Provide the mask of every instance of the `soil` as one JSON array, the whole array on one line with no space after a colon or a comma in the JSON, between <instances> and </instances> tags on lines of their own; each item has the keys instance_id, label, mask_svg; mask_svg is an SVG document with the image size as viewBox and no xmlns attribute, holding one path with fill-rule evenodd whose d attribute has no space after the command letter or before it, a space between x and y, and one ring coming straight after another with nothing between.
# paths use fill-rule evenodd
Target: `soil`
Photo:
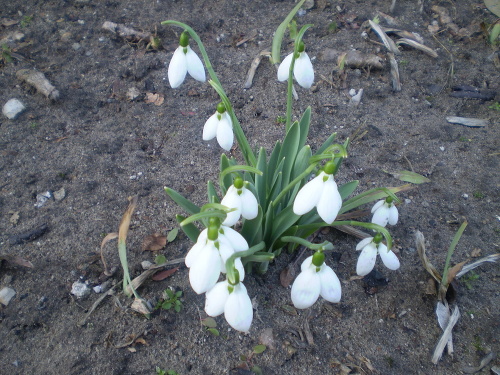
<instances>
[{"instance_id":1,"label":"soil","mask_svg":"<svg viewBox=\"0 0 500 375\"><path fill-rule=\"evenodd\" d=\"M163 186L170 186L202 206L206 201L206 180L216 181L221 150L215 141L202 142L202 126L220 99L210 85L188 78L179 89L171 89L166 78L168 63L178 43L179 29L159 25L165 19L184 21L198 31L252 147L263 146L269 151L277 140L283 139L286 86L276 80L276 69L264 58L249 89L242 89L251 61L271 43L273 33L294 5L294 0L249 1L173 1L133 0L1 1L2 37L18 30L25 38L11 44L12 62L4 60L0 70L0 103L17 97L28 109L15 120L0 117L0 255L16 255L33 263L32 269L4 261L0 269L0 284L15 290L17 296L0 309L0 344L1 374L156 374L156 367L182 374L247 374L239 356L246 356L249 367L259 366L264 374L335 374L339 373L380 374L461 374L467 366L477 366L489 352L500 352L498 266L489 262L458 280L456 302L462 314L453 332L454 355L445 354L436 366L430 360L441 333L435 314L436 297L425 293L429 278L417 254L414 233L419 229L426 237L428 257L441 271L449 245L462 221L469 222L452 258L452 263L499 252L499 125L498 96L488 101L451 97L453 86L467 85L499 92L498 58L479 26L496 20L481 1L425 1L421 12L418 1L400 0L391 14L389 1L317 1L315 7L296 17L297 25L314 24L304 39L317 76L312 91L296 87L299 98L294 104L294 119L309 106L313 107L309 143L314 151L334 131L341 143L351 136L350 154L336 178L340 184L359 178L358 194L374 187L403 185L389 173L409 169L432 180L400 194L400 223L390 229L402 264L398 271L389 271L379 262L376 267L388 284L370 289L355 274L357 239L332 229L319 232L317 240L332 240L337 254L326 256L342 283L342 301L336 305L320 300L308 311L291 310L290 288L281 287L278 275L296 256L285 253L271 265L266 275L248 275L244 281L255 304L255 319L248 335L230 329L223 317L215 318L220 336L211 335L201 324L205 297L190 290L185 265L164 281L147 281L139 291L143 298L157 301L168 286L183 291L181 313L157 309L148 320L130 309L131 299L119 293L105 298L82 326L78 325L100 295L93 292L80 300L70 293L73 282L80 280L93 287L106 281L99 253L103 236L117 230L129 196L139 195L128 238L129 261L132 277L141 273L141 263L163 253L169 260L183 257L193 244L182 234L158 253L140 251L143 238L154 233L167 233L177 227L175 215L183 212L164 193ZM393 92L385 47L361 38L362 24L379 12L390 13L398 28L419 33L438 54L437 59L404 45L398 59L402 90ZM328 49L348 52L351 48L383 58L383 69L348 69L343 77L338 76L337 62L325 57ZM147 50L147 41L132 42L101 28L106 20L157 34L164 46L158 50ZM60 91L60 99L53 102L16 77L17 70L38 69ZM446 8L458 30L439 22L439 32L432 35L427 27L439 19L432 7L436 5ZM487 127L473 128L446 122L446 115L488 119ZM122 276L114 243L105 245L104 257L118 271L107 280L119 284ZM65 197L36 207L36 195L64 188ZM360 106L349 106L348 90L364 88ZM10 238L43 227L38 235L15 245ZM254 347L262 342L268 346L263 353L250 356ZM147 93L161 95L163 103L147 102ZM500 365L496 358L478 373L489 374L491 366ZM132 101L126 94L135 87L140 95ZM282 55L293 49L286 36ZM241 160L238 148L230 153ZM380 40L370 31L370 40Z\"/></svg>"}]
</instances>

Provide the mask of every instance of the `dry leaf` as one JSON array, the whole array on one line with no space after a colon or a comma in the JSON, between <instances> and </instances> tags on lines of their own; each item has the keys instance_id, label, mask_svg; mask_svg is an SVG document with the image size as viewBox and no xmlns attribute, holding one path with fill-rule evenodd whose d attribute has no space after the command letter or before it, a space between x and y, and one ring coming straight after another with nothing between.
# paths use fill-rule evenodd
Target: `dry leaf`
<instances>
[{"instance_id":1,"label":"dry leaf","mask_svg":"<svg viewBox=\"0 0 500 375\"><path fill-rule=\"evenodd\" d=\"M463 267L468 261L468 260L459 263L449 269L446 282L445 284L451 284L455 278L458 273L460 272Z\"/></svg>"},{"instance_id":2,"label":"dry leaf","mask_svg":"<svg viewBox=\"0 0 500 375\"><path fill-rule=\"evenodd\" d=\"M145 102L148 103L152 103L157 106L161 106L162 105L164 101L164 97L163 94L156 94L148 92L146 95Z\"/></svg>"},{"instance_id":3,"label":"dry leaf","mask_svg":"<svg viewBox=\"0 0 500 375\"><path fill-rule=\"evenodd\" d=\"M152 280L157 281L161 281L171 276L176 272L178 271L179 267L177 267L172 269L166 270L159 272L152 276Z\"/></svg>"},{"instance_id":4,"label":"dry leaf","mask_svg":"<svg viewBox=\"0 0 500 375\"><path fill-rule=\"evenodd\" d=\"M19 215L19 211L9 211L9 214L11 214L11 217L9 219L10 223L14 225L17 225L18 222L20 217Z\"/></svg>"},{"instance_id":5,"label":"dry leaf","mask_svg":"<svg viewBox=\"0 0 500 375\"><path fill-rule=\"evenodd\" d=\"M289 264L280 274L280 283L283 287L287 288L291 284L294 279L296 274L296 270L293 264Z\"/></svg>"},{"instance_id":6,"label":"dry leaf","mask_svg":"<svg viewBox=\"0 0 500 375\"><path fill-rule=\"evenodd\" d=\"M146 237L143 241L141 247L142 251L158 251L162 249L166 245L167 241L167 237L159 233L155 233Z\"/></svg>"}]
</instances>

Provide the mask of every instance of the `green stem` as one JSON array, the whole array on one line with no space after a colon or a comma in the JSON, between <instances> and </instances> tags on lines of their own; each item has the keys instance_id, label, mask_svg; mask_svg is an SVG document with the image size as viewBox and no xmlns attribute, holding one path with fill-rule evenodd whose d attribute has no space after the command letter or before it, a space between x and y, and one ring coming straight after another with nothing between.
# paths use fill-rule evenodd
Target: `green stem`
<instances>
[{"instance_id":1,"label":"green stem","mask_svg":"<svg viewBox=\"0 0 500 375\"><path fill-rule=\"evenodd\" d=\"M234 268L235 270L234 262L238 257L243 258L252 255L257 252L264 249L266 245L264 241L261 241L260 243L252 247L245 251L235 252L227 259L225 264L226 266L227 279L232 283L234 283L235 279Z\"/></svg>"},{"instance_id":2,"label":"green stem","mask_svg":"<svg viewBox=\"0 0 500 375\"><path fill-rule=\"evenodd\" d=\"M279 239L283 242L287 242L296 243L300 245L304 246L312 250L331 250L333 249L333 245L328 241L324 241L323 243L317 244L312 243L303 238L294 236L284 236Z\"/></svg>"},{"instance_id":3,"label":"green stem","mask_svg":"<svg viewBox=\"0 0 500 375\"><path fill-rule=\"evenodd\" d=\"M168 20L160 23L163 25L173 25L182 28L188 32L193 40L197 43L205 64L205 66L211 78L209 82L216 90L224 103L229 114L232 120L234 130L239 145L247 164L254 166L256 165L256 158L251 149L238 120L235 115L230 102L213 68L203 44L196 32L190 27L188 25L178 21Z\"/></svg>"},{"instance_id":4,"label":"green stem","mask_svg":"<svg viewBox=\"0 0 500 375\"><path fill-rule=\"evenodd\" d=\"M290 190L298 183L303 179L309 175L316 167L318 163L315 163L310 165L307 169L292 181L283 189L272 203L273 207L276 207L279 202L288 192Z\"/></svg>"},{"instance_id":5,"label":"green stem","mask_svg":"<svg viewBox=\"0 0 500 375\"><path fill-rule=\"evenodd\" d=\"M456 233L448 250L443 273L443 276L441 280L441 285L445 287L447 290L449 283L447 279L452 255L465 229L468 224L466 220L460 227Z\"/></svg>"}]
</instances>

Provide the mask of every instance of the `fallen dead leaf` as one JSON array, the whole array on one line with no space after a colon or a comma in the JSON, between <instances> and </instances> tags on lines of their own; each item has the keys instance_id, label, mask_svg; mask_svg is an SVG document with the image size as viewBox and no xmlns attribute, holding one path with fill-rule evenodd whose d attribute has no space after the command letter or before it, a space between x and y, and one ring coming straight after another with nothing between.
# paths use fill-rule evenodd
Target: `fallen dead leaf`
<instances>
[{"instance_id":1,"label":"fallen dead leaf","mask_svg":"<svg viewBox=\"0 0 500 375\"><path fill-rule=\"evenodd\" d=\"M12 216L9 218L9 222L13 225L17 225L18 221L20 217L19 215L19 211L9 211L9 214Z\"/></svg>"},{"instance_id":2,"label":"fallen dead leaf","mask_svg":"<svg viewBox=\"0 0 500 375\"><path fill-rule=\"evenodd\" d=\"M166 270L159 272L152 276L152 280L157 281L161 281L171 276L176 272L178 271L179 267L177 267L172 269Z\"/></svg>"},{"instance_id":3,"label":"fallen dead leaf","mask_svg":"<svg viewBox=\"0 0 500 375\"><path fill-rule=\"evenodd\" d=\"M158 251L162 249L166 245L167 241L167 237L159 233L155 233L146 237L145 238L142 243L141 250L144 251Z\"/></svg>"},{"instance_id":4,"label":"fallen dead leaf","mask_svg":"<svg viewBox=\"0 0 500 375\"><path fill-rule=\"evenodd\" d=\"M164 101L164 97L163 94L160 94L156 93L156 94L148 92L146 95L145 102L148 103L152 103L157 106L161 106L162 105Z\"/></svg>"}]
</instances>

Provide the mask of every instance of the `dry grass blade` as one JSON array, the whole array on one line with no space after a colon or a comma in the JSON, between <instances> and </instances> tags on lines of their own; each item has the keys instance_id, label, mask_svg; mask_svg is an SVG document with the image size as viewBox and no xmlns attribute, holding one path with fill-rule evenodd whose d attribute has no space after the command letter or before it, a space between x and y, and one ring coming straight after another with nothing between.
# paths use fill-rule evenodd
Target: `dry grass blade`
<instances>
[{"instance_id":1,"label":"dry grass blade","mask_svg":"<svg viewBox=\"0 0 500 375\"><path fill-rule=\"evenodd\" d=\"M484 263L489 262L497 262L500 258L500 253L495 253L497 254L492 254L488 256L482 258L472 263L465 266L457 273L455 277L459 278L468 272Z\"/></svg>"},{"instance_id":2,"label":"dry grass blade","mask_svg":"<svg viewBox=\"0 0 500 375\"><path fill-rule=\"evenodd\" d=\"M413 40L422 44L425 43L423 39L419 34L411 32L404 30L396 29L394 28L382 27L382 30L387 34L394 34L401 38L405 38Z\"/></svg>"},{"instance_id":3,"label":"dry grass blade","mask_svg":"<svg viewBox=\"0 0 500 375\"><path fill-rule=\"evenodd\" d=\"M388 53L390 63L391 71L391 77L393 89L393 91L397 92L401 91L401 85L399 73L399 70L397 62L393 53Z\"/></svg>"},{"instance_id":4,"label":"dry grass blade","mask_svg":"<svg viewBox=\"0 0 500 375\"><path fill-rule=\"evenodd\" d=\"M266 50L261 51L253 61L252 61L250 69L248 71L245 83L244 82L243 88L246 89L251 88L253 84L253 79L257 69L260 64L263 57L265 56L270 57L271 55L270 51L266 49Z\"/></svg>"},{"instance_id":5,"label":"dry grass blade","mask_svg":"<svg viewBox=\"0 0 500 375\"><path fill-rule=\"evenodd\" d=\"M34 267L32 263L25 259L15 255L5 254L0 254L0 264L2 260L4 260L10 263L29 268L33 268Z\"/></svg>"},{"instance_id":6,"label":"dry grass blade","mask_svg":"<svg viewBox=\"0 0 500 375\"><path fill-rule=\"evenodd\" d=\"M454 306L453 312L443 333L434 351L432 358L432 363L437 364L438 360L439 361L452 333L453 328L457 322L460 316L460 312L459 311L458 306Z\"/></svg>"},{"instance_id":7,"label":"dry grass blade","mask_svg":"<svg viewBox=\"0 0 500 375\"><path fill-rule=\"evenodd\" d=\"M112 233L110 233L105 236L101 243L101 260L103 264L104 268L104 274L108 276L111 276L111 273L108 268L105 259L103 251L104 247L109 241L114 239L118 237L118 233L114 232Z\"/></svg>"},{"instance_id":8,"label":"dry grass blade","mask_svg":"<svg viewBox=\"0 0 500 375\"><path fill-rule=\"evenodd\" d=\"M369 237L373 236L363 231L351 226L345 225L334 226L333 228L345 233L351 235L360 239L364 239Z\"/></svg>"},{"instance_id":9,"label":"dry grass blade","mask_svg":"<svg viewBox=\"0 0 500 375\"><path fill-rule=\"evenodd\" d=\"M48 80L43 73L35 70L26 69L22 69L16 72L17 78L23 81L36 88L37 91L42 94L49 99L55 101L59 99L59 92Z\"/></svg>"},{"instance_id":10,"label":"dry grass blade","mask_svg":"<svg viewBox=\"0 0 500 375\"><path fill-rule=\"evenodd\" d=\"M78 326L82 326L85 325L86 321L103 300L108 296L114 294L114 290L118 284L117 284L111 288L105 293L100 296L93 304L82 320L78 323Z\"/></svg>"},{"instance_id":11,"label":"dry grass blade","mask_svg":"<svg viewBox=\"0 0 500 375\"><path fill-rule=\"evenodd\" d=\"M420 231L416 231L415 235L416 245L417 251L424 267L431 276L439 283L441 282L441 275L433 265L428 259L426 255L425 240L424 235Z\"/></svg>"},{"instance_id":12,"label":"dry grass blade","mask_svg":"<svg viewBox=\"0 0 500 375\"><path fill-rule=\"evenodd\" d=\"M125 294L132 295L133 291L138 289L142 284L158 271L158 269L171 265L182 263L184 260L184 258L180 258L157 265L151 267L132 280L130 284L125 288Z\"/></svg>"},{"instance_id":13,"label":"dry grass blade","mask_svg":"<svg viewBox=\"0 0 500 375\"><path fill-rule=\"evenodd\" d=\"M128 40L137 42L143 40L148 40L151 38L152 34L148 32L141 32L134 29L126 26L122 24L118 24L109 21L105 21L101 27L106 30L116 34L123 38Z\"/></svg>"},{"instance_id":14,"label":"dry grass blade","mask_svg":"<svg viewBox=\"0 0 500 375\"><path fill-rule=\"evenodd\" d=\"M390 39L380 26L371 20L369 20L370 27L371 27L373 31L377 34L382 41L384 45L387 49L388 51L397 55L400 55L401 53L397 46L392 39Z\"/></svg>"},{"instance_id":15,"label":"dry grass blade","mask_svg":"<svg viewBox=\"0 0 500 375\"><path fill-rule=\"evenodd\" d=\"M432 57L437 58L438 56L437 52L436 52L432 49L414 40L407 38L401 38L403 39L399 39L396 43L398 45L404 44L405 45L410 46L423 52Z\"/></svg>"}]
</instances>

